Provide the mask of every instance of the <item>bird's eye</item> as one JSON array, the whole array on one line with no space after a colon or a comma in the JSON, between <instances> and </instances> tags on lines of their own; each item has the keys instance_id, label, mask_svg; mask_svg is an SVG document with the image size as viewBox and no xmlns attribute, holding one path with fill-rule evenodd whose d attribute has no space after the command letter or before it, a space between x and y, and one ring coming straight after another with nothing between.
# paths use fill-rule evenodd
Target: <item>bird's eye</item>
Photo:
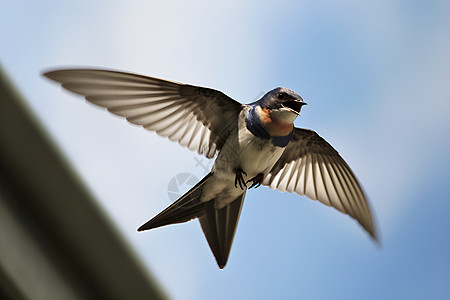
<instances>
[{"instance_id":1,"label":"bird's eye","mask_svg":"<svg viewBox=\"0 0 450 300\"><path fill-rule=\"evenodd\" d=\"M282 92L283 93L280 93L276 96L278 96L278 99L283 100L286 98L286 94Z\"/></svg>"}]
</instances>

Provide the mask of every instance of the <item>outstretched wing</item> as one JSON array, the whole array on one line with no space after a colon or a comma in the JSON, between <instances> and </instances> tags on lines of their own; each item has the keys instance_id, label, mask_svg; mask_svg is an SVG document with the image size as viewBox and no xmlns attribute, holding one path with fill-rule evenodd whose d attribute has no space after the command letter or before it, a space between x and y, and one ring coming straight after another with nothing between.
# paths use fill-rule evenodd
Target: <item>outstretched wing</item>
<instances>
[{"instance_id":1,"label":"outstretched wing","mask_svg":"<svg viewBox=\"0 0 450 300\"><path fill-rule=\"evenodd\" d=\"M328 206L332 206L342 212L349 215L358 221L368 232L376 240L376 234L369 206L365 195L358 181L350 168L333 147L329 144L315 132L310 130L295 128L292 138L282 155L271 171L265 177L262 183L273 189L277 189L281 191L295 192L301 195L305 195L311 199L318 200Z\"/></svg>"},{"instance_id":2,"label":"outstretched wing","mask_svg":"<svg viewBox=\"0 0 450 300\"><path fill-rule=\"evenodd\" d=\"M159 135L164 136L204 155L211 159L222 146L231 129L236 125L239 113L243 105L217 90L173 82L151 77L115 71L84 69L68 69L48 72L45 76L62 84L65 89L84 96L90 102L106 108L114 114L124 117L131 123L143 126L147 130L156 131Z\"/></svg>"}]
</instances>

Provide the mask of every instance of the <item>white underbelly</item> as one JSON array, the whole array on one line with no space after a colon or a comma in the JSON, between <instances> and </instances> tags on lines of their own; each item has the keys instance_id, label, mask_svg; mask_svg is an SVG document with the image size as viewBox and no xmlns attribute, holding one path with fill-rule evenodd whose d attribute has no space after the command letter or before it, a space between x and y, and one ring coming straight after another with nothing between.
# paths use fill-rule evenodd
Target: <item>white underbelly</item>
<instances>
[{"instance_id":1,"label":"white underbelly","mask_svg":"<svg viewBox=\"0 0 450 300\"><path fill-rule=\"evenodd\" d=\"M246 173L242 174L245 181L252 179L261 173L266 174L271 170L282 154L285 148L280 147L273 145L271 141L267 139L262 139L255 136L241 123L239 125L240 129L230 134L217 157L212 170L212 177L208 182L203 191L201 201L208 201L215 198L215 204L217 208L221 208L233 201L244 192L241 188L235 186L236 172L240 168Z\"/></svg>"},{"instance_id":2,"label":"white underbelly","mask_svg":"<svg viewBox=\"0 0 450 300\"><path fill-rule=\"evenodd\" d=\"M261 173L265 173L269 172L280 157L282 155L284 148L279 147L275 146L268 140L264 140L257 138L253 138L253 141L249 142L247 145L242 147L240 159L241 168L246 172L248 177L252 178Z\"/></svg>"},{"instance_id":3,"label":"white underbelly","mask_svg":"<svg viewBox=\"0 0 450 300\"><path fill-rule=\"evenodd\" d=\"M240 143L238 147L231 147L231 143L225 145L215 162L212 172L212 177L203 190L201 201L207 201L211 199L215 199L215 204L218 210L227 205L241 195L244 191L239 186L235 187L236 170L241 169L246 173L242 174L245 181L249 180L261 173L265 174L270 171L285 149L275 146L268 140L263 140L252 135L251 138L244 143Z\"/></svg>"},{"instance_id":4,"label":"white underbelly","mask_svg":"<svg viewBox=\"0 0 450 300\"><path fill-rule=\"evenodd\" d=\"M284 148L273 145L271 141L269 140L256 137L247 130L241 130L239 136L236 134L229 137L223 147L216 160L212 171L218 173L217 175L225 180L227 179L234 182L236 171L236 169L241 169L247 173L246 179L250 179L261 173L268 173L278 160L284 151Z\"/></svg>"}]
</instances>

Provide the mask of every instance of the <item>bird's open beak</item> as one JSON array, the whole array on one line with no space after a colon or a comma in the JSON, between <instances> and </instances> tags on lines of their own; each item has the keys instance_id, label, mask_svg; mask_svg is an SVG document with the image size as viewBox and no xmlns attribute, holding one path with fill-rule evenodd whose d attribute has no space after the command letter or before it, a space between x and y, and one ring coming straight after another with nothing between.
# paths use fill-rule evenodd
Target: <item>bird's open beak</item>
<instances>
[{"instance_id":1,"label":"bird's open beak","mask_svg":"<svg viewBox=\"0 0 450 300\"><path fill-rule=\"evenodd\" d=\"M301 99L297 99L299 100L289 100L282 103L282 107L288 108L295 112L295 113L300 114L301 107L304 105L306 105L308 104Z\"/></svg>"}]
</instances>

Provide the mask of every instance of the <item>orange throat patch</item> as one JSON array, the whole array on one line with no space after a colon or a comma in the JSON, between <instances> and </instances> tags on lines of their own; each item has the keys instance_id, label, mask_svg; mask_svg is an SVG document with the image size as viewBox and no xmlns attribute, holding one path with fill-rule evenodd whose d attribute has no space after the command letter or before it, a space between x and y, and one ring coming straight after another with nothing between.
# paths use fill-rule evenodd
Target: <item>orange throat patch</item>
<instances>
[{"instance_id":1,"label":"orange throat patch","mask_svg":"<svg viewBox=\"0 0 450 300\"><path fill-rule=\"evenodd\" d=\"M286 136L290 134L293 129L294 124L292 123L288 123L282 122L279 120L272 118L272 114L271 116L272 111L271 110L266 108L262 108L259 106L256 107L256 112L258 116L260 119L262 125L267 132L272 136Z\"/></svg>"}]
</instances>

